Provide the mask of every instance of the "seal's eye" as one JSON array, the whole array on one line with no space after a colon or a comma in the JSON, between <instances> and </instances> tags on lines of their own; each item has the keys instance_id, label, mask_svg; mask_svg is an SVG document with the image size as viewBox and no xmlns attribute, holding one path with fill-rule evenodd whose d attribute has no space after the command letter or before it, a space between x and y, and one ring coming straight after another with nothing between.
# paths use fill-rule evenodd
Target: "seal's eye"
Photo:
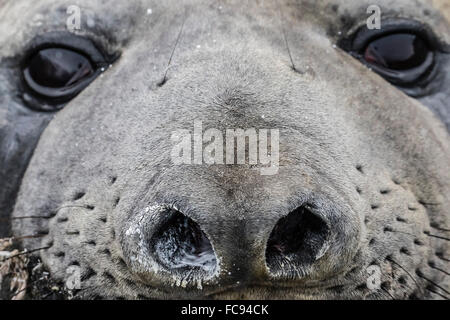
<instances>
[{"instance_id":1,"label":"seal's eye","mask_svg":"<svg viewBox=\"0 0 450 320\"><path fill-rule=\"evenodd\" d=\"M426 62L427 57L430 51L425 41L420 37L414 34L402 33L398 33L381 37L370 42L365 49L363 56L367 63L375 65L392 70L407 70L419 67Z\"/></svg>"},{"instance_id":2,"label":"seal's eye","mask_svg":"<svg viewBox=\"0 0 450 320\"><path fill-rule=\"evenodd\" d=\"M117 52L108 54L106 50L91 39L65 32L49 32L35 37L24 50L25 54L20 65L21 69L21 98L29 108L39 111L55 111L63 108L66 104L83 90L114 62L121 54Z\"/></svg>"},{"instance_id":3,"label":"seal's eye","mask_svg":"<svg viewBox=\"0 0 450 320\"><path fill-rule=\"evenodd\" d=\"M419 89L426 91L425 89L432 79L436 71L435 56L435 52L429 46L427 42L424 38L417 34L405 32L398 32L394 33L383 34L368 40L364 46L362 46L357 55L362 62L369 66L372 70L380 75L393 84L398 86L411 95L420 95Z\"/></svg>"},{"instance_id":4,"label":"seal's eye","mask_svg":"<svg viewBox=\"0 0 450 320\"><path fill-rule=\"evenodd\" d=\"M61 48L51 48L38 51L31 59L24 71L24 75L28 85L33 89L39 93L50 96L54 96L78 84L83 80L91 76L94 72L93 66L87 58L81 54L73 51Z\"/></svg>"},{"instance_id":5,"label":"seal's eye","mask_svg":"<svg viewBox=\"0 0 450 320\"><path fill-rule=\"evenodd\" d=\"M95 65L91 62L89 58L83 54L70 49L55 47L57 48L47 48L39 50L32 55L26 62L23 69L23 78L26 86L32 95L45 103L38 104L34 103L35 107L38 105L37 109L49 111L57 109L80 92L94 79L97 72ZM30 99L30 96L25 96Z\"/></svg>"},{"instance_id":6,"label":"seal's eye","mask_svg":"<svg viewBox=\"0 0 450 320\"><path fill-rule=\"evenodd\" d=\"M441 66L442 56L447 49L431 29L427 26L415 20L400 18L384 20L380 29L369 29L364 25L346 36L341 38L338 42L338 46L349 53L379 75L405 93L415 98L426 96L436 92L442 83L443 72Z\"/></svg>"}]
</instances>

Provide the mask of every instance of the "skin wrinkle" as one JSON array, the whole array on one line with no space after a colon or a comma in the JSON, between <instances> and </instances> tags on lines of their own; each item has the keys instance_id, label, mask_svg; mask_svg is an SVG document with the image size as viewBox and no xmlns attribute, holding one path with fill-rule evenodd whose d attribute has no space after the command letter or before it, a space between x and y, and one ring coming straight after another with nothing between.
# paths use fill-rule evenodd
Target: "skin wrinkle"
<instances>
[{"instance_id":1,"label":"skin wrinkle","mask_svg":"<svg viewBox=\"0 0 450 320\"><path fill-rule=\"evenodd\" d=\"M443 272L450 243L439 229L430 229L430 224L449 229L450 179L449 109L450 57L441 51L439 91L418 99L411 98L360 63L341 48L333 48L340 38L350 36L367 18L366 9L369 4L381 5L383 17L407 17L429 25L438 38L449 45L450 33L446 0L420 0L412 7L409 0L342 1L334 0L221 1L185 0L118 2L80 1L83 28L78 34L88 37L106 54L120 53L120 58L58 113L42 113L29 110L17 95L21 93L20 62L33 38L49 31L65 31L67 1L39 0L30 8L26 0L0 1L0 162L2 170L0 180L10 181L11 188L0 184L0 208L3 218L12 217L12 230L0 230L0 234L22 236L49 232L43 236L23 239L22 246L28 249L51 247L34 253L56 281L66 281L68 264L77 261L86 277L76 298L135 298L352 299L407 299L414 295L426 299L444 298L450 288L450 277ZM260 165L175 165L170 161L171 133L178 129L192 130L194 120L202 120L203 129L215 128L222 132L229 128L280 129L280 158L278 175L260 176ZM210 280L197 272L165 269L148 259L132 260L138 244L126 232L129 228L148 238L160 227L158 218L138 215L150 206L173 205L205 233L218 259L217 273ZM334 233L328 251L313 264L300 267L285 256L274 262L272 271L266 263L266 247L271 233L278 221L303 204L313 204ZM375 264L380 266L382 289L355 289L368 281L367 267ZM25 217L54 215L47 219L25 219ZM95 20L95 27L87 26L87 17ZM430 259L436 260L435 268L427 264ZM7 137L19 137L13 145ZM405 285L397 279L404 275ZM443 260L434 254L441 251ZM358 267L349 277L349 270Z\"/></svg>"}]
</instances>

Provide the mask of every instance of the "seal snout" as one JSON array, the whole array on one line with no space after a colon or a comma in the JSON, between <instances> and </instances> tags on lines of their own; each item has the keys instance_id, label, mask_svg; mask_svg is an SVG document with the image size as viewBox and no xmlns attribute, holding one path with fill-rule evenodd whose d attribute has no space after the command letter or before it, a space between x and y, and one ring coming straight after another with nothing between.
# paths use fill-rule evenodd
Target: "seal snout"
<instances>
[{"instance_id":1,"label":"seal snout","mask_svg":"<svg viewBox=\"0 0 450 320\"><path fill-rule=\"evenodd\" d=\"M252 284L278 286L288 279L301 281L311 279L324 279L337 270L345 269L348 265L349 255L356 247L354 243L359 241L359 228L350 217L348 212L337 207L331 202L319 197L303 201L292 211L275 213L270 220L262 221L250 218L238 221L234 219L223 221L224 217L210 213L195 213L183 210L168 204L158 204L141 209L128 223L123 239L124 251L132 271L143 276L150 282L172 286L177 283L186 287L195 286L200 289L210 289L228 287L240 287ZM256 227L259 229L254 232L247 231ZM219 227L228 224L228 229ZM191 202L190 208L196 208Z\"/></svg>"}]
</instances>

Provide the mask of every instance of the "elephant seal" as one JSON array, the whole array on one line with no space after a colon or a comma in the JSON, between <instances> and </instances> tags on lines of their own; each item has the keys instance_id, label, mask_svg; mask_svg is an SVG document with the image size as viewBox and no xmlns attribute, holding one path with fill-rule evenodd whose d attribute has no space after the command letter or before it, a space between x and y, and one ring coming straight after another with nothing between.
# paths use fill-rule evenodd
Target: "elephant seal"
<instances>
[{"instance_id":1,"label":"elephant seal","mask_svg":"<svg viewBox=\"0 0 450 320\"><path fill-rule=\"evenodd\" d=\"M245 1L229 0L141 1L51 1L4 1L0 1L0 203L3 235L22 240L21 247L40 260L54 282L65 285L74 279L72 293L76 298L137 299L231 299L450 299L449 252L450 162L450 10L446 0L373 0L367 1L313 0ZM239 129L245 130L240 151L271 150L267 155L276 155L276 173L261 174L267 164L244 155L243 162L207 162L202 153L192 161L184 143L179 154L187 155L187 162L173 162L174 148L185 142L220 142L220 134ZM279 132L255 148L251 146L251 132ZM237 143L227 150L213 149L216 160L239 148ZM194 133L198 122L202 127L200 135ZM380 28L375 27L379 8Z\"/></svg>"}]
</instances>

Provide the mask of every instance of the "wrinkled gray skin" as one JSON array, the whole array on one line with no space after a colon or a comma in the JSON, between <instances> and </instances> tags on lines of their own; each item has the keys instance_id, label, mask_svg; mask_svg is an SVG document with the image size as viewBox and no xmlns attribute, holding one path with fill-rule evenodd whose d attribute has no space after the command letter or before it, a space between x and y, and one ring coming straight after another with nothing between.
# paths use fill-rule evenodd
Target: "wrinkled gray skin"
<instances>
[{"instance_id":1,"label":"wrinkled gray skin","mask_svg":"<svg viewBox=\"0 0 450 320\"><path fill-rule=\"evenodd\" d=\"M45 233L45 237L23 241L24 248L50 247L35 253L40 256L54 279L65 282L67 266L78 264L82 272L82 289L77 296L87 298L152 298L395 299L419 298L438 299L450 295L449 259L450 155L450 71L449 55L444 52L450 42L449 8L445 0L357 1L322 0L274 1L101 1L1 0L0 5L0 208L3 219L13 216L12 227L2 222L2 233L16 236ZM78 33L92 39L109 54L120 52L122 57L58 113L31 112L20 97L20 62L31 39L50 31L65 31L66 7L77 3L82 9L82 31ZM368 4L379 4L384 17L414 19L428 26L440 40L442 48L437 89L425 97L411 98L334 45L365 23ZM277 175L263 176L250 165L173 165L170 159L172 131L182 128L192 130L194 119L203 120L203 128L278 128L280 132L280 169ZM210 240L219 264L213 273L191 275L162 267L147 254L144 238L153 231L160 212L154 207L171 203L197 223ZM269 270L264 259L268 237L278 220L303 203L314 204L316 212L330 225L331 235L326 253L305 269L282 264ZM380 266L382 289L369 290L366 285L368 265ZM156 85L161 82L184 20L184 26L163 86ZM283 35L283 28L297 72L293 70ZM35 215L42 218L16 218ZM88 27L87 18L96 22Z\"/></svg>"}]
</instances>

